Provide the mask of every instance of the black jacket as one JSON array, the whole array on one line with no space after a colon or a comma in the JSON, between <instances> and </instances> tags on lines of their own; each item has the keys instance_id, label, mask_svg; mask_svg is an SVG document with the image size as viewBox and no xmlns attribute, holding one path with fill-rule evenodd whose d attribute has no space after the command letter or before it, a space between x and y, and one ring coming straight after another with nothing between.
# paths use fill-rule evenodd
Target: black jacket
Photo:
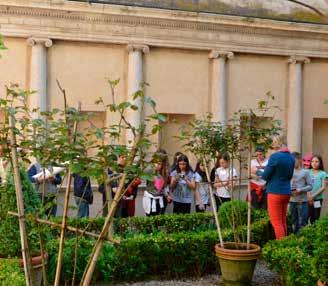
<instances>
[{"instance_id":1,"label":"black jacket","mask_svg":"<svg viewBox=\"0 0 328 286\"><path fill-rule=\"evenodd\" d=\"M73 174L74 182L74 195L77 197L83 198L85 200L90 204L94 203L93 202L93 194L89 177L83 177L77 174Z\"/></svg>"}]
</instances>

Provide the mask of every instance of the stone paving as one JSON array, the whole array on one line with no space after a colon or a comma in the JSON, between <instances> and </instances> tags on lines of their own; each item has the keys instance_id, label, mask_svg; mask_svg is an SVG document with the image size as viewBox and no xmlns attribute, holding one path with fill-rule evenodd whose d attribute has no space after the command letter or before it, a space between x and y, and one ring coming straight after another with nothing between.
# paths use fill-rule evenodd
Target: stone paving
<instances>
[{"instance_id":1,"label":"stone paving","mask_svg":"<svg viewBox=\"0 0 328 286\"><path fill-rule=\"evenodd\" d=\"M202 277L198 279L189 279L169 280L161 281L157 280L140 282L134 283L125 283L109 284L99 283L93 286L105 286L109 285L126 286L128 285L133 286L187 286L191 285L196 286L224 285L221 278L218 274L212 274L214 275L209 275ZM281 285L279 277L277 274L269 270L262 261L258 261L254 274L252 284L254 286L279 286Z\"/></svg>"}]
</instances>

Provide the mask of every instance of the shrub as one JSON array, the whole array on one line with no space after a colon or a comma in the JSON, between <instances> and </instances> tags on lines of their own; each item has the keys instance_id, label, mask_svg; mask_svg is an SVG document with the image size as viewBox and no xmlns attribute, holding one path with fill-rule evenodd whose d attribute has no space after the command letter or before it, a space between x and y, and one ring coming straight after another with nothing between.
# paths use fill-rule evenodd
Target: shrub
<instances>
[{"instance_id":1,"label":"shrub","mask_svg":"<svg viewBox=\"0 0 328 286\"><path fill-rule=\"evenodd\" d=\"M107 281L132 281L149 279L155 276L161 278L177 278L185 276L200 276L205 274L214 272L217 266L214 249L214 245L219 241L215 230L208 230L200 232L183 232L167 234L159 232L154 234L139 234L122 240L120 244L112 245L106 243L100 258L97 263L95 279ZM95 240L86 238L82 238L78 240L78 252L77 278L80 279L88 258L92 250ZM62 280L65 281L72 279L73 267L72 262L74 257L75 241L75 237L66 241L64 250ZM267 234L268 219L262 219L252 225L252 241L259 244L267 241L267 237L261 237ZM49 260L49 267L50 279L53 279L56 267L57 259L58 240L49 242L48 247L50 255ZM233 233L231 229L224 229L223 234L225 241L233 241L234 237ZM240 231L246 233L245 225Z\"/></svg>"},{"instance_id":2,"label":"shrub","mask_svg":"<svg viewBox=\"0 0 328 286\"><path fill-rule=\"evenodd\" d=\"M13 286L11 285L20 286L24 286L25 284L25 279L23 270L19 265L18 261L13 259L1 259L0 257L0 285L5 286Z\"/></svg>"},{"instance_id":3,"label":"shrub","mask_svg":"<svg viewBox=\"0 0 328 286\"><path fill-rule=\"evenodd\" d=\"M263 247L262 254L263 259L267 261L269 267L279 273L285 281L286 285L315 285L316 281L320 279L323 281L328 282L328 241L328 215L315 224L304 228L298 235L291 235L280 241L271 241Z\"/></svg>"},{"instance_id":4,"label":"shrub","mask_svg":"<svg viewBox=\"0 0 328 286\"><path fill-rule=\"evenodd\" d=\"M0 257L14 257L21 256L21 249L18 218L8 214L8 211L17 212L16 194L13 176L12 172L9 172L6 185L0 186L0 222L1 220L0 229ZM25 214L34 213L40 208L40 201L38 196L35 191L34 187L30 182L25 171L21 171L21 177L25 210ZM36 230L33 226L33 223L28 223L27 226L28 235L30 251L32 255L38 253L39 245Z\"/></svg>"},{"instance_id":5,"label":"shrub","mask_svg":"<svg viewBox=\"0 0 328 286\"><path fill-rule=\"evenodd\" d=\"M115 234L121 237L130 237L137 234L153 234L159 232L172 233L184 231L185 232L189 232L196 231L196 232L216 229L214 218L212 213L194 213L190 214L169 214L150 217L135 217L119 219L114 220L114 224ZM104 223L104 218L101 217L97 218L82 218L68 218L68 225L75 226L82 229L86 228L88 225L88 231L100 232ZM220 209L219 214L220 223L222 228L230 228L229 220L228 222L225 212L231 212L231 203L229 202L224 204ZM247 203L242 201L234 201L235 209L238 209L239 216L244 218L241 225L245 225L247 221ZM263 210L252 210L252 221L256 221L267 217L267 212ZM55 222L61 223L61 218L54 218ZM54 235L58 235L58 230L53 230Z\"/></svg>"}]
</instances>

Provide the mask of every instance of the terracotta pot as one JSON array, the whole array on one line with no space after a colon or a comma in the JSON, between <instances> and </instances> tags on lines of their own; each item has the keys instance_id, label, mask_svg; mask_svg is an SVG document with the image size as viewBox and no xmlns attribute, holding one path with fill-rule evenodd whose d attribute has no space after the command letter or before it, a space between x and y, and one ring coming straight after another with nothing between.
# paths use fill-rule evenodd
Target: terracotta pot
<instances>
[{"instance_id":1,"label":"terracotta pot","mask_svg":"<svg viewBox=\"0 0 328 286\"><path fill-rule=\"evenodd\" d=\"M31 258L32 265L35 284L36 286L40 286L42 282L42 257L40 254L39 256L35 256ZM22 268L24 267L24 264L23 259L19 259L19 263ZM45 263L47 263L48 255L48 253L44 253L44 257Z\"/></svg>"},{"instance_id":2,"label":"terracotta pot","mask_svg":"<svg viewBox=\"0 0 328 286\"><path fill-rule=\"evenodd\" d=\"M257 259L259 257L261 248L257 245L253 244L249 244L249 250L246 243L233 243L229 242L224 244L224 248L221 248L220 244L216 244L215 247L216 255L218 258L222 274L224 285L229 286L241 286L252 285L252 279Z\"/></svg>"}]
</instances>

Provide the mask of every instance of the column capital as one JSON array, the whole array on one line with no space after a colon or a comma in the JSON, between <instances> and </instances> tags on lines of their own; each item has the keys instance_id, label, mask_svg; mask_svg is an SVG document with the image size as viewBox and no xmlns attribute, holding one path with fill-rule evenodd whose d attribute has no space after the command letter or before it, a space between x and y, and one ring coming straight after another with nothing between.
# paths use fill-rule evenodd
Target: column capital
<instances>
[{"instance_id":1,"label":"column capital","mask_svg":"<svg viewBox=\"0 0 328 286\"><path fill-rule=\"evenodd\" d=\"M53 41L49 38L43 38L33 37L29 37L27 40L27 44L30 46L40 45L44 45L46 48L50 48L53 44Z\"/></svg>"},{"instance_id":2,"label":"column capital","mask_svg":"<svg viewBox=\"0 0 328 286\"><path fill-rule=\"evenodd\" d=\"M150 49L148 45L138 44L128 44L127 48L128 52L139 51L143 52L145 54L149 53Z\"/></svg>"},{"instance_id":3,"label":"column capital","mask_svg":"<svg viewBox=\"0 0 328 286\"><path fill-rule=\"evenodd\" d=\"M307 64L311 62L310 58L302 56L292 56L288 59L288 63L291 64L298 64L296 63L303 64Z\"/></svg>"},{"instance_id":4,"label":"column capital","mask_svg":"<svg viewBox=\"0 0 328 286\"><path fill-rule=\"evenodd\" d=\"M220 58L229 59L233 59L234 57L234 53L230 51L214 50L213 50L209 53L208 58L211 59L216 59Z\"/></svg>"}]
</instances>

